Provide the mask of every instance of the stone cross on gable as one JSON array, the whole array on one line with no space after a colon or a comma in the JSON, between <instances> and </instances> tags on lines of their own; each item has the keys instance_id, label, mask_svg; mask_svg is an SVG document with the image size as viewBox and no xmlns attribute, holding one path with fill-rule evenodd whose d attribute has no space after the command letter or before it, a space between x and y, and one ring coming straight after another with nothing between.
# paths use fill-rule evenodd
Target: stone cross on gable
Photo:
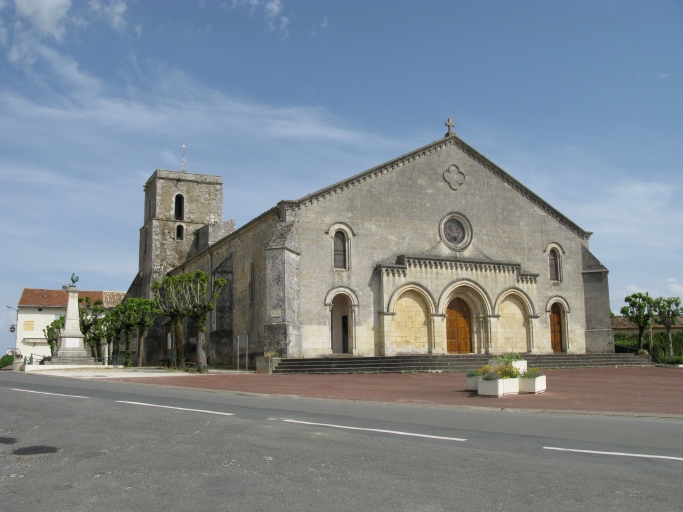
<instances>
[{"instance_id":1,"label":"stone cross on gable","mask_svg":"<svg viewBox=\"0 0 683 512\"><path fill-rule=\"evenodd\" d=\"M452 130L453 126L454 128L454 123L453 123L451 118L448 118L447 122L444 124L448 127L448 131L445 135L445 137L449 137L455 135L455 134Z\"/></svg>"}]
</instances>

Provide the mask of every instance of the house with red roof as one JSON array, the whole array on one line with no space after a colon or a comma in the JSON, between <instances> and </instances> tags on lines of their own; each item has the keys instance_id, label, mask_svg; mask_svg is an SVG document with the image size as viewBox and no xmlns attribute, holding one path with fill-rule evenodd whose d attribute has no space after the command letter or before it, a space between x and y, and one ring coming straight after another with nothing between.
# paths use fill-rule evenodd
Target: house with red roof
<instances>
[{"instance_id":1,"label":"house with red roof","mask_svg":"<svg viewBox=\"0 0 683 512\"><path fill-rule=\"evenodd\" d=\"M57 290L25 288L22 293L17 309L16 341L15 347L19 349L24 356L42 357L51 355L50 348L45 338L43 330L56 319L66 314L67 296L66 289ZM101 300L105 308L110 309L121 303L126 292L108 291L79 291L79 298L89 297L92 302Z\"/></svg>"}]
</instances>

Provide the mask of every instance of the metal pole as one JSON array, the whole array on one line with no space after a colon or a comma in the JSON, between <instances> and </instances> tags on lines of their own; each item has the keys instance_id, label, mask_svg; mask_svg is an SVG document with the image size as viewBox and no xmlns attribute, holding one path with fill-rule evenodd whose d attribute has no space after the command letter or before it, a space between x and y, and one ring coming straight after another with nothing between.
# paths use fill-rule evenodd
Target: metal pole
<instances>
[{"instance_id":1,"label":"metal pole","mask_svg":"<svg viewBox=\"0 0 683 512\"><path fill-rule=\"evenodd\" d=\"M237 341L237 371L239 371L239 354L240 338L241 338L238 334Z\"/></svg>"},{"instance_id":2,"label":"metal pole","mask_svg":"<svg viewBox=\"0 0 683 512\"><path fill-rule=\"evenodd\" d=\"M245 346L246 344L245 351L245 371L248 371L248 345L249 339L248 334L245 334Z\"/></svg>"}]
</instances>

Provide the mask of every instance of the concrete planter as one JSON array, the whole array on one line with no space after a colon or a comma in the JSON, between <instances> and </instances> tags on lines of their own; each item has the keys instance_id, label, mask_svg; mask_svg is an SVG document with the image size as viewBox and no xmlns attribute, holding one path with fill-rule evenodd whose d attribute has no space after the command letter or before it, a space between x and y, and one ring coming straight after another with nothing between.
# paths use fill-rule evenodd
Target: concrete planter
<instances>
[{"instance_id":1,"label":"concrete planter","mask_svg":"<svg viewBox=\"0 0 683 512\"><path fill-rule=\"evenodd\" d=\"M504 395L518 394L520 389L520 378L519 377L515 378L500 379L503 383L503 389Z\"/></svg>"},{"instance_id":2,"label":"concrete planter","mask_svg":"<svg viewBox=\"0 0 683 512\"><path fill-rule=\"evenodd\" d=\"M480 379L478 382L478 395L485 396L499 397L503 396L504 392L504 388L503 381L507 379L489 380Z\"/></svg>"},{"instance_id":3,"label":"concrete planter","mask_svg":"<svg viewBox=\"0 0 683 512\"><path fill-rule=\"evenodd\" d=\"M525 360L521 360L519 361L512 361L511 364L513 367L517 369L520 374L526 373L527 369L527 361ZM488 366L492 366L497 364L501 362L495 359L491 359L488 362Z\"/></svg>"},{"instance_id":4,"label":"concrete planter","mask_svg":"<svg viewBox=\"0 0 683 512\"><path fill-rule=\"evenodd\" d=\"M256 357L256 374L271 374L278 365L282 359L278 357Z\"/></svg>"},{"instance_id":5,"label":"concrete planter","mask_svg":"<svg viewBox=\"0 0 683 512\"><path fill-rule=\"evenodd\" d=\"M23 358L21 359L15 359L12 365L12 370L15 371L22 371L24 365Z\"/></svg>"},{"instance_id":6,"label":"concrete planter","mask_svg":"<svg viewBox=\"0 0 683 512\"><path fill-rule=\"evenodd\" d=\"M467 377L467 390L472 390L477 391L478 389L478 385L479 381L483 378L480 376L477 376L473 377Z\"/></svg>"},{"instance_id":7,"label":"concrete planter","mask_svg":"<svg viewBox=\"0 0 683 512\"><path fill-rule=\"evenodd\" d=\"M519 392L522 393L535 393L535 394L543 392L546 390L546 377L547 376L543 375L535 378L519 378Z\"/></svg>"}]
</instances>

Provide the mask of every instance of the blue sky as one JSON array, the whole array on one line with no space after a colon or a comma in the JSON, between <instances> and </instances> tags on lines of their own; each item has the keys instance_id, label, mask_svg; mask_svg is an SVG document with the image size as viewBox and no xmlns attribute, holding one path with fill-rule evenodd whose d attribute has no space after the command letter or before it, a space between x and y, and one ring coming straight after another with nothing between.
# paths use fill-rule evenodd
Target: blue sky
<instances>
[{"instance_id":1,"label":"blue sky","mask_svg":"<svg viewBox=\"0 0 683 512\"><path fill-rule=\"evenodd\" d=\"M458 135L586 229L594 232L590 248L610 270L612 308L616 311L625 295L638 290L666 296L683 295L681 175L683 163L683 2L341 1L243 0L239 1L0 0L0 233L3 239L0 290L3 305L16 306L23 287L59 288L75 270L84 289L126 290L137 270L138 231L143 219L143 183L156 168L180 168L182 143L187 146L187 171L222 175L225 185L225 216L240 225L284 199L294 199L442 137L446 118L453 117ZM0 346L13 346L14 312L4 308L0 320Z\"/></svg>"}]
</instances>

